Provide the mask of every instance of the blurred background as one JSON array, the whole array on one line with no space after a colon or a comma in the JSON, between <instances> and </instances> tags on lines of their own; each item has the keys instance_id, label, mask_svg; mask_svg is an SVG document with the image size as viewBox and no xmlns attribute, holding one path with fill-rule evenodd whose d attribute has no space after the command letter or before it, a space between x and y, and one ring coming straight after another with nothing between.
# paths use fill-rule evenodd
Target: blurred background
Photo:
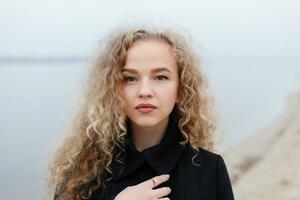
<instances>
[{"instance_id":1,"label":"blurred background","mask_svg":"<svg viewBox=\"0 0 300 200\"><path fill-rule=\"evenodd\" d=\"M87 1L31 0L1 0L0 5L0 133L0 189L1 199L41 199L45 188L45 179L47 168L48 155L58 137L63 133L73 110L88 67L107 33L114 27L141 24L147 24L173 28L184 34L200 56L216 101L221 129L224 134L223 139L218 145L220 153L224 156L232 182L236 199L300 199L300 158L299 154L300 150L300 36L300 2L295 0L263 0L183 1L159 0L145 1L141 0L109 1L91 0Z\"/></svg>"}]
</instances>

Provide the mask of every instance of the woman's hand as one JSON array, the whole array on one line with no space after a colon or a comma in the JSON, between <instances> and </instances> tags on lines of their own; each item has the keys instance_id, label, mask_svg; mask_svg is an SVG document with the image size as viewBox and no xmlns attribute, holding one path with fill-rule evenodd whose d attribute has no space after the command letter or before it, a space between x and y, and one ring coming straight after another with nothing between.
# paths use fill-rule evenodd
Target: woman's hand
<instances>
[{"instance_id":1,"label":"woman's hand","mask_svg":"<svg viewBox=\"0 0 300 200\"><path fill-rule=\"evenodd\" d=\"M170 187L164 187L156 189L152 189L155 187L168 180L169 179L169 175L165 174L167 175L164 175L156 176L143 182L133 186L130 186L121 191L116 197L115 200L157 200L155 199L164 200L168 200L170 199L164 196L168 195L171 191Z\"/></svg>"}]
</instances>

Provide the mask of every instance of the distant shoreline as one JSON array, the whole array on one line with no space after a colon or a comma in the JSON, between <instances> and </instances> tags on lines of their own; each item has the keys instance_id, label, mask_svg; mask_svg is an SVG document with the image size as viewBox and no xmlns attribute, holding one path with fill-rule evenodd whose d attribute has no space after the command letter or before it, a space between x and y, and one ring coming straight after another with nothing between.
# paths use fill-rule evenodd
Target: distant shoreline
<instances>
[{"instance_id":1,"label":"distant shoreline","mask_svg":"<svg viewBox=\"0 0 300 200\"><path fill-rule=\"evenodd\" d=\"M249 200L253 198L257 200L268 199L288 199L286 200L298 199L299 196L300 174L299 166L300 162L300 157L296 156L300 149L300 144L299 123L300 115L299 111L300 105L300 92L298 91L289 96L287 99L286 107L283 113L273 122L271 126L267 127L262 131L254 135L247 140L233 147L228 148L223 154L225 159L233 186L234 192L236 199Z\"/></svg>"}]
</instances>

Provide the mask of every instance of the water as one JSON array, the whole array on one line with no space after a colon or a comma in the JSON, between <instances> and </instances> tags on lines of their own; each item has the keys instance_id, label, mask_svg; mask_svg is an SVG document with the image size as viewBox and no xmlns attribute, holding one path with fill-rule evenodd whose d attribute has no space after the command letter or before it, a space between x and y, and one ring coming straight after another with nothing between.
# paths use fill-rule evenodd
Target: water
<instances>
[{"instance_id":1,"label":"water","mask_svg":"<svg viewBox=\"0 0 300 200\"><path fill-rule=\"evenodd\" d=\"M252 134L258 133L266 127L270 126L279 115L284 112L287 105L286 102L288 96L296 92L300 91L300 62L288 61L289 60L267 59L252 60L250 59L233 59L231 60L222 60L211 62L206 62L205 66L217 104L219 113L221 117L221 126L224 131L225 136L224 140L224 144L229 145L237 144L248 137Z\"/></svg>"},{"instance_id":2,"label":"water","mask_svg":"<svg viewBox=\"0 0 300 200\"><path fill-rule=\"evenodd\" d=\"M30 64L0 65L0 132L1 136L0 145L0 156L1 160L0 171L0 191L2 199L41 199L41 194L44 188L47 162L47 154L58 135L63 131L69 116L83 76L86 68L86 63L59 64ZM300 89L299 85L300 70L299 63L284 61L245 60L233 59L235 60L204 61L205 70L208 75L212 89L214 93L221 118L221 125L225 133L224 143L228 145L236 144L245 139L250 135L258 132L273 122L284 110L286 97Z\"/></svg>"},{"instance_id":3,"label":"water","mask_svg":"<svg viewBox=\"0 0 300 200\"><path fill-rule=\"evenodd\" d=\"M47 156L48 151L51 147L51 145L62 131L66 123L73 99L80 81L80 77L83 69L82 64L70 64L53 66L48 64L38 65L27 65L18 65L0 66L0 89L1 93L0 104L0 132L1 136L0 145L0 156L1 160L0 171L0 186L1 199L41 199L41 194L44 188Z\"/></svg>"}]
</instances>

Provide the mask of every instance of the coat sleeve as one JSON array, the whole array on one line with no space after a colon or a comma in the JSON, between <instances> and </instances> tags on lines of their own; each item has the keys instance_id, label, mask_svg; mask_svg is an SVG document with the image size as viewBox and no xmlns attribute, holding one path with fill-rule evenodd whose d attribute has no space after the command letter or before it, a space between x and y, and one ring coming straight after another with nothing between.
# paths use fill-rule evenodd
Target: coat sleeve
<instances>
[{"instance_id":1,"label":"coat sleeve","mask_svg":"<svg viewBox=\"0 0 300 200\"><path fill-rule=\"evenodd\" d=\"M234 196L232 188L231 183L227 169L225 162L221 155L218 155L217 162L217 174L216 172L217 180L217 200L234 200Z\"/></svg>"}]
</instances>

